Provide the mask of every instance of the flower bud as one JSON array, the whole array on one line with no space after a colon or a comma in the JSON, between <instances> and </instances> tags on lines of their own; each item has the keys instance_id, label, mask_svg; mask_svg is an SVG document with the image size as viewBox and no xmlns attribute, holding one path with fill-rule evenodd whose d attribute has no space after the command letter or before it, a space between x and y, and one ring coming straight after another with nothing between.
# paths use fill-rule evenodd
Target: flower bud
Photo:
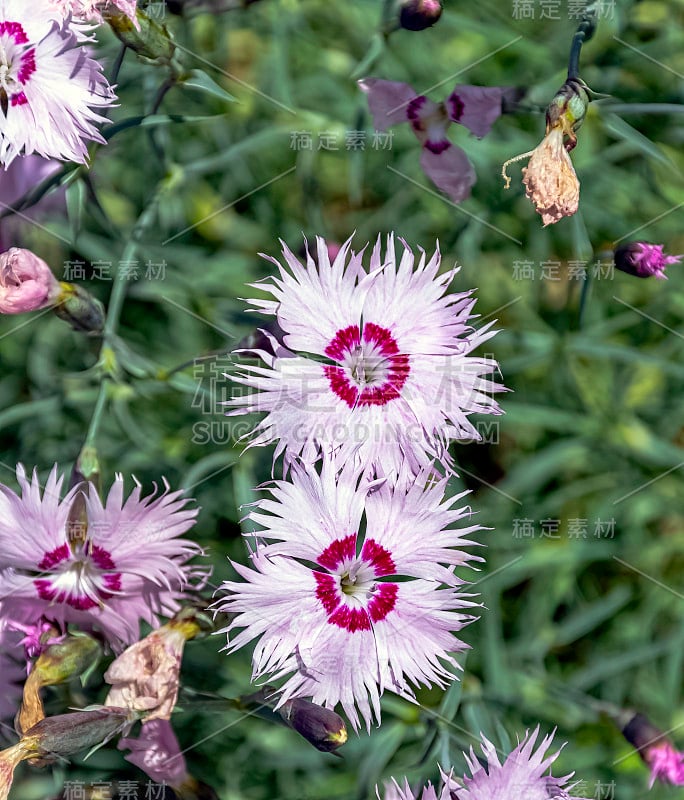
<instances>
[{"instance_id":1,"label":"flower bud","mask_svg":"<svg viewBox=\"0 0 684 800\"><path fill-rule=\"evenodd\" d=\"M101 648L98 642L89 636L80 633L71 635L56 643L45 646L32 668L24 687L22 705L16 720L16 728L20 734L31 728L44 717L44 711L39 692L42 687L61 684L91 669L100 657Z\"/></svg>"},{"instance_id":2,"label":"flower bud","mask_svg":"<svg viewBox=\"0 0 684 800\"><path fill-rule=\"evenodd\" d=\"M14 247L0 255L0 313L15 314L33 311L54 305L60 293L60 285L47 264L29 250Z\"/></svg>"},{"instance_id":3,"label":"flower bud","mask_svg":"<svg viewBox=\"0 0 684 800\"><path fill-rule=\"evenodd\" d=\"M69 324L76 331L92 334L99 334L103 330L105 318L104 308L101 302L88 293L85 289L78 285L60 282L61 292L54 310L57 316Z\"/></svg>"},{"instance_id":4,"label":"flower bud","mask_svg":"<svg viewBox=\"0 0 684 800\"><path fill-rule=\"evenodd\" d=\"M442 6L440 0L406 0L401 4L399 21L400 27L412 31L420 31L428 28L432 26L438 21L442 14Z\"/></svg>"},{"instance_id":5,"label":"flower bud","mask_svg":"<svg viewBox=\"0 0 684 800\"><path fill-rule=\"evenodd\" d=\"M670 256L663 252L663 245L655 245L644 242L629 242L619 246L614 252L615 267L620 270L635 277L646 278L653 276L659 279L668 279L663 270L670 264L679 263L684 255Z\"/></svg>"},{"instance_id":6,"label":"flower bud","mask_svg":"<svg viewBox=\"0 0 684 800\"><path fill-rule=\"evenodd\" d=\"M297 698L286 702L278 711L287 724L295 730L320 751L327 752L333 752L347 742L347 731L343 719L336 713L330 709L319 706L306 699Z\"/></svg>"},{"instance_id":7,"label":"flower bud","mask_svg":"<svg viewBox=\"0 0 684 800\"><path fill-rule=\"evenodd\" d=\"M570 79L563 84L546 109L546 133L555 128L560 128L568 139L565 148L569 151L575 147L577 140L575 133L583 122L591 99L587 85L581 79Z\"/></svg>"},{"instance_id":8,"label":"flower bud","mask_svg":"<svg viewBox=\"0 0 684 800\"><path fill-rule=\"evenodd\" d=\"M29 743L32 749L24 758L39 756L51 759L55 757L66 758L104 743L129 726L135 720L128 708L104 707L90 709L45 718L26 731L21 741Z\"/></svg>"},{"instance_id":9,"label":"flower bud","mask_svg":"<svg viewBox=\"0 0 684 800\"><path fill-rule=\"evenodd\" d=\"M159 65L170 65L176 49L171 35L166 27L139 10L137 14L137 29L129 17L113 8L104 12L103 16L119 40L145 61Z\"/></svg>"},{"instance_id":10,"label":"flower bud","mask_svg":"<svg viewBox=\"0 0 684 800\"><path fill-rule=\"evenodd\" d=\"M680 786L684 785L684 754L677 751L660 730L643 715L638 713L632 716L622 730L624 737L638 750L641 757L651 770L650 787L657 780L668 784Z\"/></svg>"}]
</instances>

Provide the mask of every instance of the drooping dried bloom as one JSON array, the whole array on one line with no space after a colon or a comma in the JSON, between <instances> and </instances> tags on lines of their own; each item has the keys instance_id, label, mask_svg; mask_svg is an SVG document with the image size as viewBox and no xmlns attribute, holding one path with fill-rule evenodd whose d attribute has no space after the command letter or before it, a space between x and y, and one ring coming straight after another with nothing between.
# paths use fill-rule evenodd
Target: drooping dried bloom
<instances>
[{"instance_id":1,"label":"drooping dried bloom","mask_svg":"<svg viewBox=\"0 0 684 800\"><path fill-rule=\"evenodd\" d=\"M502 103L512 89L504 87L484 87L459 84L444 102L436 103L423 95L419 95L407 84L374 78L366 78L358 82L360 87L366 93L375 128L381 132L396 124L408 122L422 146L421 166L430 179L456 203L466 200L476 179L475 172L465 152L447 139L447 129L452 122L461 123L480 139L487 134L502 111Z\"/></svg>"},{"instance_id":2,"label":"drooping dried bloom","mask_svg":"<svg viewBox=\"0 0 684 800\"><path fill-rule=\"evenodd\" d=\"M532 733L528 732L522 742L507 757L502 764L494 746L483 735L482 753L487 764L483 767L482 758L477 756L472 748L465 756L471 775L456 779L452 775L441 772L442 779L439 793L429 783L420 795L413 793L406 779L403 787L394 780L386 786L382 800L430 800L582 800L569 794L576 784L567 784L574 773L557 779L547 773L560 751L545 756L553 739L553 734L544 738L538 748L534 750L539 731L538 726Z\"/></svg>"},{"instance_id":3,"label":"drooping dried bloom","mask_svg":"<svg viewBox=\"0 0 684 800\"><path fill-rule=\"evenodd\" d=\"M383 255L379 238L370 257L370 270L363 267L362 254L353 253L348 240L331 264L324 239L318 239L317 260L308 255L305 265L283 244L287 269L274 260L280 275L257 285L276 299L248 301L262 313L273 316L284 333L284 347L271 337L273 353L262 350L249 351L264 363L258 366L247 364L231 379L246 386L249 392L228 402L233 414L267 412L250 436L255 446L277 442L275 458L284 453L286 466L298 455L311 462L323 451L336 453L341 463L355 457L362 465L379 467L385 476L397 471L406 457L415 473L436 459L451 464L447 449L450 439L481 439L468 417L472 412L503 413L489 394L505 388L485 377L499 369L495 360L469 356L471 351L494 335L491 322L476 331L468 324L474 301L470 293L444 294L454 273L439 275L440 255L438 248L429 261L423 251L418 262L405 244L402 256L395 255L394 240L390 235Z\"/></svg>"},{"instance_id":4,"label":"drooping dried bloom","mask_svg":"<svg viewBox=\"0 0 684 800\"><path fill-rule=\"evenodd\" d=\"M617 247L614 252L615 266L620 270L636 277L643 278L654 277L658 279L668 279L665 270L667 266L680 262L684 255L671 256L664 253L664 245L656 245L645 242L627 242Z\"/></svg>"},{"instance_id":5,"label":"drooping dried bloom","mask_svg":"<svg viewBox=\"0 0 684 800\"><path fill-rule=\"evenodd\" d=\"M172 616L178 609L180 601L191 587L191 579L200 577L200 570L188 564L189 559L202 551L197 544L179 536L193 526L197 510L184 508L188 501L180 498L181 492L170 492L167 483L161 495L141 498L141 488L138 484L124 503L123 496L123 477L118 475L103 506L92 484L75 486L60 500L63 479L54 467L42 492L36 471L28 481L23 467L18 465L17 476L22 492L21 497L8 487L0 485L0 623L30 624L43 616L61 627L68 621L85 630L99 629L116 648L138 639L140 618L157 628L158 615ZM81 491L85 494L86 522L77 524L69 520L69 511Z\"/></svg>"},{"instance_id":6,"label":"drooping dried bloom","mask_svg":"<svg viewBox=\"0 0 684 800\"><path fill-rule=\"evenodd\" d=\"M661 730L642 714L638 713L629 715L629 719L623 727L622 732L625 737L638 751L642 759L649 767L651 771L649 787L652 787L656 780L668 784L680 786L684 785L684 753L678 751Z\"/></svg>"},{"instance_id":7,"label":"drooping dried bloom","mask_svg":"<svg viewBox=\"0 0 684 800\"><path fill-rule=\"evenodd\" d=\"M461 548L474 543L465 538L479 526L453 529L449 527L466 516L469 509L454 506L464 495L444 499L446 479L430 483L428 469L409 481L409 471L401 471L396 486L388 481L369 483L347 464L337 476L335 464L325 459L320 476L312 467L292 465L292 482L275 481L268 497L257 502L249 518L265 528L257 536L266 541L252 554L250 567L233 564L244 581L228 581L222 587L229 595L217 605L221 610L235 615L228 628L227 651L235 651L257 638L253 659L253 677L286 678L277 707L296 697L307 697L317 704L333 709L339 702L355 728L359 727L357 708L369 728L373 717L380 719L379 696L387 689L412 699L412 684L445 686L454 679L458 666L452 655L466 647L454 634L474 618L461 612L472 605L458 589L462 582L454 573L454 568L475 559Z\"/></svg>"},{"instance_id":8,"label":"drooping dried bloom","mask_svg":"<svg viewBox=\"0 0 684 800\"><path fill-rule=\"evenodd\" d=\"M33 311L54 305L60 293L60 285L47 264L29 250L14 247L0 255L0 313L13 314Z\"/></svg>"},{"instance_id":9,"label":"drooping dried bloom","mask_svg":"<svg viewBox=\"0 0 684 800\"><path fill-rule=\"evenodd\" d=\"M112 685L105 702L106 706L127 707L137 712L144 712L144 720L169 719L176 703L179 686L181 661L185 642L198 634L200 630L199 624L191 620L175 619L127 648L109 667L104 676L106 682Z\"/></svg>"},{"instance_id":10,"label":"drooping dried bloom","mask_svg":"<svg viewBox=\"0 0 684 800\"><path fill-rule=\"evenodd\" d=\"M573 215L579 207L579 191L580 185L570 158L563 142L564 134L560 128L552 128L542 142L533 152L526 168L522 170L527 197L532 201L537 211L541 215L544 226L557 222L563 217Z\"/></svg>"},{"instance_id":11,"label":"drooping dried bloom","mask_svg":"<svg viewBox=\"0 0 684 800\"><path fill-rule=\"evenodd\" d=\"M87 141L105 142L95 125L105 119L95 110L111 106L116 98L102 73L101 65L87 54L78 43L75 35L49 0L3 0L0 4L0 65L3 71L3 79L0 88L0 102L4 113L0 115L0 163L6 168L17 156L37 153L45 157L86 163L87 155Z\"/></svg>"},{"instance_id":12,"label":"drooping dried bloom","mask_svg":"<svg viewBox=\"0 0 684 800\"><path fill-rule=\"evenodd\" d=\"M589 94L586 85L578 79L565 82L547 109L546 118L546 135L540 144L533 150L510 159L503 165L502 174L506 183L504 188L509 188L511 182L505 170L509 164L530 156L528 164L522 171L526 194L542 217L544 226L557 222L564 217L573 215L579 207L579 193L580 185L568 153L575 147L577 141L576 132L584 118L589 100Z\"/></svg>"}]
</instances>

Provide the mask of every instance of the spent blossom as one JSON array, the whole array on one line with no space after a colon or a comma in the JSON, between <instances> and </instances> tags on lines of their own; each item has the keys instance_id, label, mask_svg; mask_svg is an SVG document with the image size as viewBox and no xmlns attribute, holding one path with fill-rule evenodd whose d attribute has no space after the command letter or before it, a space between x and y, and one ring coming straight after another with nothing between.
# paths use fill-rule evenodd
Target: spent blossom
<instances>
[{"instance_id":1,"label":"spent blossom","mask_svg":"<svg viewBox=\"0 0 684 800\"><path fill-rule=\"evenodd\" d=\"M333 709L339 702L355 729L359 728L359 711L369 729L373 717L380 720L380 696L386 688L412 700L411 684L443 687L454 680L459 667L452 654L466 648L455 634L474 618L462 611L475 605L459 589L463 581L453 573L456 567L478 559L461 549L474 543L466 538L480 526L450 527L468 515L469 509L455 507L464 495L444 499L446 480L432 481L429 468L410 481L408 470L402 471L396 484L383 479L370 483L348 464L338 473L333 462L325 459L320 474L310 466L292 464L291 482L275 481L267 498L258 500L248 518L263 527L249 566L234 565L242 580L223 583L227 596L217 604L220 610L235 615L225 631L228 635L227 651L232 652L257 639L253 660L253 679L268 676L275 680L289 676L280 689L278 708L294 697L310 698L314 703Z\"/></svg>"},{"instance_id":2,"label":"spent blossom","mask_svg":"<svg viewBox=\"0 0 684 800\"><path fill-rule=\"evenodd\" d=\"M61 499L62 480L54 466L42 492L37 473L29 480L22 465L17 466L17 477L21 490L21 497L7 486L0 485L0 625L31 624L42 617L62 628L68 622L88 631L100 630L116 649L138 639L140 618L157 628L159 615L173 616L194 579L204 577L203 571L187 563L202 550L197 544L180 536L194 525L197 509L186 509L187 500L180 497L181 492L171 492L165 481L161 495L141 497L141 485L137 485L124 502L123 477L118 474L104 504L92 484L75 486ZM70 522L70 511L79 494L87 515L83 522Z\"/></svg>"},{"instance_id":3,"label":"spent blossom","mask_svg":"<svg viewBox=\"0 0 684 800\"><path fill-rule=\"evenodd\" d=\"M544 226L557 222L564 217L573 215L579 207L579 193L580 185L568 153L577 145L576 131L583 121L590 98L588 87L580 79L570 79L563 85L548 107L546 113L546 133L544 139L535 149L508 160L502 167L502 175L505 181L505 188L510 188L510 179L506 172L508 164L529 157L528 165L522 172L526 194L542 217Z\"/></svg>"},{"instance_id":4,"label":"spent blossom","mask_svg":"<svg viewBox=\"0 0 684 800\"><path fill-rule=\"evenodd\" d=\"M391 126L407 121L422 146L420 163L427 176L457 204L467 198L476 179L474 170L465 152L447 138L447 130L452 122L460 123L480 139L487 134L502 111L502 105L507 95L511 92L511 88L457 85L445 101L437 103L424 95L420 95L408 84L369 77L359 81L360 88L366 93L375 128L379 131L384 131Z\"/></svg>"},{"instance_id":5,"label":"spent blossom","mask_svg":"<svg viewBox=\"0 0 684 800\"><path fill-rule=\"evenodd\" d=\"M664 245L657 245L644 242L628 242L618 246L614 252L614 259L615 265L619 270L636 277L643 278L654 277L658 279L668 279L665 270L670 264L680 263L684 255L669 255L664 252Z\"/></svg>"},{"instance_id":6,"label":"spent blossom","mask_svg":"<svg viewBox=\"0 0 684 800\"><path fill-rule=\"evenodd\" d=\"M247 392L228 401L232 414L267 412L250 435L252 446L277 442L275 458L284 453L286 467L298 456L313 462L322 451L335 452L341 463L356 455L361 464L377 466L387 476L407 457L415 473L436 458L449 466L449 440L482 438L467 417L473 412L503 413L490 394L505 388L487 377L499 369L495 360L468 355L495 334L490 323L476 330L469 324L474 303L472 292L445 294L456 270L439 275L440 249L428 260L423 250L418 261L405 243L402 255L395 254L394 238L390 235L383 255L379 237L371 254L369 270L363 264L363 253L352 252L349 239L331 262L325 241L319 237L316 261L308 252L305 265L283 244L284 266L272 258L280 274L257 285L275 299L248 301L261 313L275 318L284 333L283 344L270 335L272 352L262 349L247 351L264 363L246 364L230 378L246 387Z\"/></svg>"},{"instance_id":7,"label":"spent blossom","mask_svg":"<svg viewBox=\"0 0 684 800\"><path fill-rule=\"evenodd\" d=\"M112 105L115 99L114 93L102 73L102 67L79 44L68 20L63 18L50 0L1 0L0 7L0 101L4 113L0 115L0 163L6 168L16 157L36 153L46 158L54 158L85 163L87 159L87 142L93 140L101 143L105 141L95 126L105 119L97 111Z\"/></svg>"},{"instance_id":8,"label":"spent blossom","mask_svg":"<svg viewBox=\"0 0 684 800\"><path fill-rule=\"evenodd\" d=\"M38 310L55 305L60 295L60 283L54 276L49 266L41 259L29 250L14 247L0 255L0 314L15 314Z\"/></svg>"}]
</instances>

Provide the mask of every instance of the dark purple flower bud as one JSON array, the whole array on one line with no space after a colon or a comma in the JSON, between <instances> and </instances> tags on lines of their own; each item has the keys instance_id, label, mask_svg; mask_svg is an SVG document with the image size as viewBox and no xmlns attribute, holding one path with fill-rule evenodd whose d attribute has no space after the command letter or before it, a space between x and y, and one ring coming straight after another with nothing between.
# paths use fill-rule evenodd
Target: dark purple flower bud
<instances>
[{"instance_id":1,"label":"dark purple flower bud","mask_svg":"<svg viewBox=\"0 0 684 800\"><path fill-rule=\"evenodd\" d=\"M413 31L420 31L428 28L434 25L440 19L442 12L442 6L439 0L406 0L401 5L399 23L402 28Z\"/></svg>"},{"instance_id":2,"label":"dark purple flower bud","mask_svg":"<svg viewBox=\"0 0 684 800\"><path fill-rule=\"evenodd\" d=\"M347 742L347 731L344 721L338 714L331 710L317 705L308 700L299 698L287 702L279 709L279 713L289 726L295 730L320 751L327 752L333 752Z\"/></svg>"},{"instance_id":3,"label":"dark purple flower bud","mask_svg":"<svg viewBox=\"0 0 684 800\"><path fill-rule=\"evenodd\" d=\"M664 270L668 265L681 262L683 255L670 256L663 252L663 245L656 245L645 242L629 242L619 246L614 252L615 266L620 270L636 277L642 278L655 277L659 279L667 279Z\"/></svg>"}]
</instances>

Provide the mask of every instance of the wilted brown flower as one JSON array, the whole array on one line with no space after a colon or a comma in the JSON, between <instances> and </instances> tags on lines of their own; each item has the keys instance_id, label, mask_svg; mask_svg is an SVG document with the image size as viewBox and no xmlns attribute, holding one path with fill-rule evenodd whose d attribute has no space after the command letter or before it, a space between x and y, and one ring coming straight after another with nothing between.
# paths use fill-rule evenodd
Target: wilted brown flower
<instances>
[{"instance_id":1,"label":"wilted brown flower","mask_svg":"<svg viewBox=\"0 0 684 800\"><path fill-rule=\"evenodd\" d=\"M546 133L544 139L535 149L508 160L502 167L502 175L506 183L505 188L510 188L510 179L506 172L507 165L528 157L530 162L522 171L526 194L542 217L544 226L557 222L563 217L573 215L578 209L580 184L569 156L577 141L575 132L583 121L590 98L588 89L582 81L578 79L566 81L548 107L546 114Z\"/></svg>"}]
</instances>

